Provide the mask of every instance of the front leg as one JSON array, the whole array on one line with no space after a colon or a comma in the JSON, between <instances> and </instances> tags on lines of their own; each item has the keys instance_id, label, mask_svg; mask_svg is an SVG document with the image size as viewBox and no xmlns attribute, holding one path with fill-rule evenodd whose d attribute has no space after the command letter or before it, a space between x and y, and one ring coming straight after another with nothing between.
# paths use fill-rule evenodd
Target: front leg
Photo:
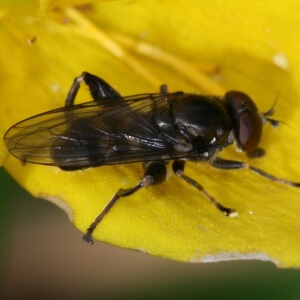
<instances>
[{"instance_id":1,"label":"front leg","mask_svg":"<svg viewBox=\"0 0 300 300\"><path fill-rule=\"evenodd\" d=\"M257 148L249 152L246 152L247 157L252 159L255 158L261 158L265 156L266 155L266 151L262 148Z\"/></svg>"},{"instance_id":2,"label":"front leg","mask_svg":"<svg viewBox=\"0 0 300 300\"><path fill-rule=\"evenodd\" d=\"M263 177L275 182L296 187L300 187L300 183L295 182L291 181L281 178L275 176L263 170L250 165L244 162L236 161L232 160L228 160L221 158L218 157L213 160L210 163L212 166L220 169L224 169L228 170L235 169L248 169Z\"/></svg>"}]
</instances>

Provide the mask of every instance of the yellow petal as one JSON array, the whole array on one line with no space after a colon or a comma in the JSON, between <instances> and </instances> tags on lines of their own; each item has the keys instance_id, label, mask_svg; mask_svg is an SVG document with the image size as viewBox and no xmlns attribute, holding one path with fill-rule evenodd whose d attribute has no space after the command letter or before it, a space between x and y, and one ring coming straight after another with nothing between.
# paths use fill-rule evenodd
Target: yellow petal
<instances>
[{"instance_id":1,"label":"yellow petal","mask_svg":"<svg viewBox=\"0 0 300 300\"><path fill-rule=\"evenodd\" d=\"M159 83L167 83L171 90L184 90L188 92L207 92L221 94L223 90L236 89L246 92L254 99L262 111L269 110L279 92L279 99L276 105L276 118L298 129L300 125L299 110L300 78L299 44L297 36L299 4L296 0L274 4L272 0L259 3L214 0L209 2L193 0L187 1L137 1L131 5L124 5L124 1L118 1L95 4L91 10L57 9L41 18L26 15L13 19L11 13L2 13L2 25L0 29L0 39L5 47L0 48L1 96L1 125L4 129L27 117L62 105L73 78L85 70L104 78L124 95L158 91ZM164 184L147 188L119 201L94 232L93 238L112 244L178 260L194 262L253 258L271 260L281 267L300 267L300 205L298 189L271 182L247 171L228 171L216 170L205 164L188 162L185 173L201 183L209 193L225 205L236 209L239 214L237 218L225 218L194 189L175 176L171 176ZM121 187L125 188L135 186L143 173L140 164L108 166L74 172L63 172L57 168L26 164L22 165L18 160L10 156L5 163L6 168L22 186L36 196L48 199L63 207L68 213L73 223L83 233L116 191ZM266 157L251 161L233 149L224 150L223 157L246 161L275 175L300 182L299 166L300 156L298 152L300 137L297 131L282 125L277 129L266 126L261 145L267 152ZM208 76L199 72L201 64L216 65L220 70L214 77L223 88L208 80ZM90 96L83 93L79 96L82 101L90 100ZM49 10L40 7L36 12Z\"/></svg>"}]
</instances>

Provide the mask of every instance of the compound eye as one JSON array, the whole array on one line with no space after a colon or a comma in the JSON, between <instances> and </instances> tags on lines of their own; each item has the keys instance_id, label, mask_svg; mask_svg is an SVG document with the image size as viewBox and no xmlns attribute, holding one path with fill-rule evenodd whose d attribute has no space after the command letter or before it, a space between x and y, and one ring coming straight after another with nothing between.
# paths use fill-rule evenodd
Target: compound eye
<instances>
[{"instance_id":1,"label":"compound eye","mask_svg":"<svg viewBox=\"0 0 300 300\"><path fill-rule=\"evenodd\" d=\"M238 140L241 147L243 151L251 151L255 149L258 145L260 141L262 133L262 123L261 119L257 113L253 111L249 110L244 112L239 115L239 125Z\"/></svg>"},{"instance_id":2,"label":"compound eye","mask_svg":"<svg viewBox=\"0 0 300 300\"><path fill-rule=\"evenodd\" d=\"M260 141L262 133L262 129L263 125L256 106L252 99L244 93L236 91L230 91L225 94L224 100L228 107L229 112L233 119L234 123L235 135L238 143L242 150L247 152L256 149Z\"/></svg>"}]
</instances>

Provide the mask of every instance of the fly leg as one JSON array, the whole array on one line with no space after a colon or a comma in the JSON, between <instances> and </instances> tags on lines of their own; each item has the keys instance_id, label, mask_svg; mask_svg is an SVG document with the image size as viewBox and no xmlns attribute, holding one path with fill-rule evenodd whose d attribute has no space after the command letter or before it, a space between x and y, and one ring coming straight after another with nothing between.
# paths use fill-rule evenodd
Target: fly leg
<instances>
[{"instance_id":1,"label":"fly leg","mask_svg":"<svg viewBox=\"0 0 300 300\"><path fill-rule=\"evenodd\" d=\"M81 75L75 78L67 96L65 104L66 107L71 107L74 105L75 99L80 87L81 82L85 82L85 83L89 88L94 101L100 104L107 100L114 101L122 99L119 93L113 89L110 85L100 78L87 72L83 72ZM64 166L63 163L67 160L63 157L60 158L61 150L62 149L74 148L72 142L76 143L81 143L80 138L80 133L88 132L88 131L92 134L91 130L94 130L93 134L96 134L95 126L91 126L85 119L75 118L73 114L72 108L65 110L66 120L71 123L76 127L77 136L73 137L74 133L72 133L73 128L72 127L66 131L65 131L64 135L70 138L57 138L56 142L56 147L51 148L51 154L53 158L57 156L56 163L62 170L67 171L73 171L83 169L87 166L81 166L77 165L71 166ZM87 156L91 150L92 151L94 146L89 146L89 143L86 143L85 151ZM60 164L59 162L63 162Z\"/></svg>"},{"instance_id":2,"label":"fly leg","mask_svg":"<svg viewBox=\"0 0 300 300\"><path fill-rule=\"evenodd\" d=\"M164 84L160 86L160 93L164 94L168 94L169 92L168 86L165 84Z\"/></svg>"},{"instance_id":3,"label":"fly leg","mask_svg":"<svg viewBox=\"0 0 300 300\"><path fill-rule=\"evenodd\" d=\"M160 93L165 94L165 95L169 94L169 89L167 85L165 84L164 84L160 86ZM180 91L179 91L174 94L180 95L185 93L181 91Z\"/></svg>"},{"instance_id":4,"label":"fly leg","mask_svg":"<svg viewBox=\"0 0 300 300\"><path fill-rule=\"evenodd\" d=\"M102 100L107 99L120 99L122 98L120 94L112 87L106 82L102 79L98 77L87 72L83 72L81 75L75 78L67 96L65 104L65 106L71 106L73 105L81 83L84 82L89 88L94 101L101 103Z\"/></svg>"},{"instance_id":5,"label":"fly leg","mask_svg":"<svg viewBox=\"0 0 300 300\"><path fill-rule=\"evenodd\" d=\"M175 174L183 179L188 183L193 186L200 191L207 200L213 204L216 208L222 212L225 216L234 217L238 214L236 212L234 209L228 208L222 205L213 197L205 190L203 186L194 180L184 174L184 170L185 162L182 160L175 160L173 163L172 167Z\"/></svg>"},{"instance_id":6,"label":"fly leg","mask_svg":"<svg viewBox=\"0 0 300 300\"><path fill-rule=\"evenodd\" d=\"M300 183L295 182L280 178L277 177L261 169L252 166L244 162L236 161L232 160L228 160L220 158L217 158L210 162L211 166L221 169L247 169L252 171L255 173L272 181L287 185L296 187L300 187Z\"/></svg>"},{"instance_id":7,"label":"fly leg","mask_svg":"<svg viewBox=\"0 0 300 300\"><path fill-rule=\"evenodd\" d=\"M247 157L252 159L253 158L259 158L264 157L266 153L264 149L262 148L257 148L249 152L246 152Z\"/></svg>"},{"instance_id":8,"label":"fly leg","mask_svg":"<svg viewBox=\"0 0 300 300\"><path fill-rule=\"evenodd\" d=\"M133 187L128 189L124 189L120 188L112 198L107 204L102 211L96 218L92 224L91 224L87 230L86 234L83 236L83 240L91 244L93 244L94 243L92 237L91 237L93 232L97 226L102 220L104 217L111 209L117 201L119 198L124 197L131 195L143 187L150 185L152 182L152 178L148 176L145 176L137 185Z\"/></svg>"},{"instance_id":9,"label":"fly leg","mask_svg":"<svg viewBox=\"0 0 300 300\"><path fill-rule=\"evenodd\" d=\"M166 166L164 162L152 162L144 164L144 176L140 182L135 186L131 188L125 189L120 188L111 199L104 208L87 230L86 234L83 236L83 240L91 244L93 244L92 234L97 226L120 198L129 196L133 194L142 188L151 185L160 184L165 180L167 172L166 171Z\"/></svg>"}]
</instances>

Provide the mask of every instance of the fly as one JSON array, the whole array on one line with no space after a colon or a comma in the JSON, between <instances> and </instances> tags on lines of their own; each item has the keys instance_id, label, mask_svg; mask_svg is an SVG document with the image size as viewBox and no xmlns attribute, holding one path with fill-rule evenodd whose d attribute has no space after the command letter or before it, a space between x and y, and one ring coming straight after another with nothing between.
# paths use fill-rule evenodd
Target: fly
<instances>
[{"instance_id":1,"label":"fly","mask_svg":"<svg viewBox=\"0 0 300 300\"><path fill-rule=\"evenodd\" d=\"M247 152L249 156L264 155L258 147L262 134L264 124L268 122L273 126L277 126L279 121L269 118L273 113L273 108L264 113L259 112L253 100L243 92L229 91L223 97L188 94L182 92L168 93L166 86L162 86L160 93L135 95L123 97L103 79L84 71L81 75L75 79L67 96L65 107L49 111L24 120L11 127L4 136L4 140L10 153L24 162L56 166L67 172L97 166L139 162L143 162L144 176L136 186L125 189L120 188L114 195L89 227L83 237L86 242L93 244L92 234L96 227L119 199L133 194L143 187L160 184L166 179L166 164L173 160L172 167L174 173L195 188L221 212L226 216L232 217L237 214L235 210L224 206L208 193L200 183L184 174L185 160L207 162L213 167L221 169L248 169L272 181L292 186L299 187L300 183L279 178L244 162L224 159L217 156L219 152L235 142L239 150ZM85 82L91 93L93 101L75 105L74 102L81 82Z\"/></svg>"}]
</instances>

